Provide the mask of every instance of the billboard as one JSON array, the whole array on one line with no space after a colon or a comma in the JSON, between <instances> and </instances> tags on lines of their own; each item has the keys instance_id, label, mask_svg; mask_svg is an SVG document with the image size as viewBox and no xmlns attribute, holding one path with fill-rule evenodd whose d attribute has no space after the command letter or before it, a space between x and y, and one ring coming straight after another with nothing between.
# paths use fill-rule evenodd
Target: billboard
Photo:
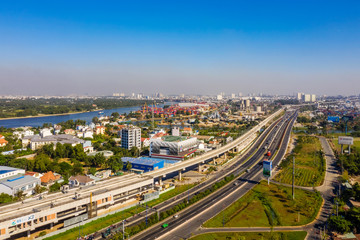
<instances>
[{"instance_id":1,"label":"billboard","mask_svg":"<svg viewBox=\"0 0 360 240\"><path fill-rule=\"evenodd\" d=\"M328 116L327 119L328 122L332 122L336 123L340 121L340 118L337 116Z\"/></svg>"},{"instance_id":2,"label":"billboard","mask_svg":"<svg viewBox=\"0 0 360 240\"><path fill-rule=\"evenodd\" d=\"M353 137L341 136L339 136L338 139L338 144L341 145L353 145Z\"/></svg>"},{"instance_id":3,"label":"billboard","mask_svg":"<svg viewBox=\"0 0 360 240\"><path fill-rule=\"evenodd\" d=\"M64 227L67 227L74 224L84 221L88 219L88 215L87 213L82 215L81 215L68 219L64 221Z\"/></svg>"},{"instance_id":4,"label":"billboard","mask_svg":"<svg viewBox=\"0 0 360 240\"><path fill-rule=\"evenodd\" d=\"M263 162L263 176L268 178L271 177L272 165L272 161L270 160L265 159Z\"/></svg>"},{"instance_id":5,"label":"billboard","mask_svg":"<svg viewBox=\"0 0 360 240\"><path fill-rule=\"evenodd\" d=\"M35 219L35 215L34 214L30 214L32 215L28 215L17 219L12 220L11 222L11 226L13 226L27 222L28 222Z\"/></svg>"}]
</instances>

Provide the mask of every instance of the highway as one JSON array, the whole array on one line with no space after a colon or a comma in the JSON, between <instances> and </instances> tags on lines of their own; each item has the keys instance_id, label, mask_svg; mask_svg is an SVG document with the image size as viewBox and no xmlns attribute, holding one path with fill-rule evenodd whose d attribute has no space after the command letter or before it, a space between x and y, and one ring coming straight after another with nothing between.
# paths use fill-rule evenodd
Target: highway
<instances>
[{"instance_id":1,"label":"highway","mask_svg":"<svg viewBox=\"0 0 360 240\"><path fill-rule=\"evenodd\" d=\"M225 166L222 170L218 172L212 177L204 182L193 188L173 198L159 204L154 208L149 208L147 216L151 216L153 214L157 211L163 212L181 202L185 199L190 198L198 192L204 191L212 186L216 182L220 181L227 176L233 174L241 168L243 170L252 166L247 162L253 153L257 151L260 146L264 143L267 138L273 138L274 134L279 129L281 118L272 123L254 142L248 149L248 150L238 156L229 164ZM146 213L144 210L143 212L139 214L127 219L125 227L132 226L138 224L143 221L145 221ZM101 231L94 235L96 239L101 239ZM118 223L113 225L116 229L122 226L122 223ZM106 230L105 227L102 231ZM265 149L263 152L265 153Z\"/></svg>"},{"instance_id":2,"label":"highway","mask_svg":"<svg viewBox=\"0 0 360 240\"><path fill-rule=\"evenodd\" d=\"M272 152L278 151L276 156L273 160L273 166L277 165L285 154L292 127L298 113L294 113L289 120L281 120L282 125L276 133L272 133L268 135L266 141L262 142L255 154L245 163L241 167L236 169L234 173L239 174L249 168L251 172L246 172L237 179L238 184L229 184L202 200L187 208L180 212L178 218L167 219L165 222L170 225L166 228L161 228L160 226L163 222L154 226L143 232L133 237L133 239L171 239L188 238L196 229L200 227L203 222L212 217L223 210L225 206L228 206L242 196L261 180L262 164L256 164L264 158L265 149L263 149L271 140L269 150ZM287 113L284 118L288 117Z\"/></svg>"}]
</instances>

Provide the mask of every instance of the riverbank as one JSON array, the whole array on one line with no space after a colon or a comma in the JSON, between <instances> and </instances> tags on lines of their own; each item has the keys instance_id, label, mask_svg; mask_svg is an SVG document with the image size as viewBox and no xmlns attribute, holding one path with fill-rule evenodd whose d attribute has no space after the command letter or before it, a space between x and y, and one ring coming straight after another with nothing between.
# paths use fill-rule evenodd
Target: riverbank
<instances>
[{"instance_id":1,"label":"riverbank","mask_svg":"<svg viewBox=\"0 0 360 240\"><path fill-rule=\"evenodd\" d=\"M35 116L31 116L17 117L4 118L0 118L0 120L14 120L18 119L35 118L47 117L56 116L64 116L74 114L86 113L91 112L103 111L105 109L97 109L99 110L89 111L83 111L73 112L57 114L39 114Z\"/></svg>"},{"instance_id":2,"label":"riverbank","mask_svg":"<svg viewBox=\"0 0 360 240\"><path fill-rule=\"evenodd\" d=\"M71 120L75 121L76 120L85 120L87 124L91 123L94 117L99 117L100 115L98 114L100 111L104 113L103 115L110 116L113 112L117 112L120 114L128 113L140 110L140 106L135 106L133 107L123 107L112 109L99 109L95 111L88 111L77 113L51 114L49 115L31 116L16 118L6 118L0 120L0 127L11 128L15 128L27 126L34 127L41 127L44 123L51 124L57 124L60 122Z\"/></svg>"}]
</instances>

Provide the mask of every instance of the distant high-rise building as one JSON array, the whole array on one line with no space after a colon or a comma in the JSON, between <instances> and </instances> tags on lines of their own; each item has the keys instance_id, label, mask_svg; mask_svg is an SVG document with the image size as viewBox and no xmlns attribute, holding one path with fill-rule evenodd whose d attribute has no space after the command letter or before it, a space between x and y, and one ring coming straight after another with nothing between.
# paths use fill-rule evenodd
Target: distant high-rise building
<instances>
[{"instance_id":1,"label":"distant high-rise building","mask_svg":"<svg viewBox=\"0 0 360 240\"><path fill-rule=\"evenodd\" d=\"M239 97L242 97L242 93L240 91L238 94Z\"/></svg>"},{"instance_id":2,"label":"distant high-rise building","mask_svg":"<svg viewBox=\"0 0 360 240\"><path fill-rule=\"evenodd\" d=\"M302 100L303 93L297 93L297 100L300 100L298 101Z\"/></svg>"},{"instance_id":3,"label":"distant high-rise building","mask_svg":"<svg viewBox=\"0 0 360 240\"><path fill-rule=\"evenodd\" d=\"M311 100L311 95L309 94L303 94L302 97L302 101L305 102L310 102Z\"/></svg>"},{"instance_id":4,"label":"distant high-rise building","mask_svg":"<svg viewBox=\"0 0 360 240\"><path fill-rule=\"evenodd\" d=\"M316 102L316 96L317 95L313 94L311 96L311 102Z\"/></svg>"},{"instance_id":5,"label":"distant high-rise building","mask_svg":"<svg viewBox=\"0 0 360 240\"><path fill-rule=\"evenodd\" d=\"M220 94L221 95L217 95L217 100L222 100L223 98L224 97Z\"/></svg>"},{"instance_id":6,"label":"distant high-rise building","mask_svg":"<svg viewBox=\"0 0 360 240\"><path fill-rule=\"evenodd\" d=\"M129 150L133 147L141 148L141 129L137 127L133 126L129 126L127 127L122 129L121 132L121 147Z\"/></svg>"},{"instance_id":7,"label":"distant high-rise building","mask_svg":"<svg viewBox=\"0 0 360 240\"><path fill-rule=\"evenodd\" d=\"M233 99L236 97L234 92L233 94L232 92L231 97Z\"/></svg>"},{"instance_id":8,"label":"distant high-rise building","mask_svg":"<svg viewBox=\"0 0 360 240\"><path fill-rule=\"evenodd\" d=\"M248 108L250 107L250 101L251 100L247 99L245 101L245 107Z\"/></svg>"}]
</instances>

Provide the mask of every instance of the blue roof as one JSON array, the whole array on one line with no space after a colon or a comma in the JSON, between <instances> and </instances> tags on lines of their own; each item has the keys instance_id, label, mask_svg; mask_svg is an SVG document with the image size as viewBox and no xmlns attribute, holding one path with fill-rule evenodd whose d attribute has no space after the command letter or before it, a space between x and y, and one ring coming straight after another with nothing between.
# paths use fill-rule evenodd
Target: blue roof
<instances>
[{"instance_id":1,"label":"blue roof","mask_svg":"<svg viewBox=\"0 0 360 240\"><path fill-rule=\"evenodd\" d=\"M9 172L18 171L16 170L21 170L21 169L5 166L0 166L0 174L4 174Z\"/></svg>"},{"instance_id":2,"label":"blue roof","mask_svg":"<svg viewBox=\"0 0 360 240\"><path fill-rule=\"evenodd\" d=\"M160 162L164 162L164 160L162 159L156 159L148 157L133 158L129 157L123 157L122 160L124 163L129 162L135 164L139 164L152 166Z\"/></svg>"}]
</instances>

